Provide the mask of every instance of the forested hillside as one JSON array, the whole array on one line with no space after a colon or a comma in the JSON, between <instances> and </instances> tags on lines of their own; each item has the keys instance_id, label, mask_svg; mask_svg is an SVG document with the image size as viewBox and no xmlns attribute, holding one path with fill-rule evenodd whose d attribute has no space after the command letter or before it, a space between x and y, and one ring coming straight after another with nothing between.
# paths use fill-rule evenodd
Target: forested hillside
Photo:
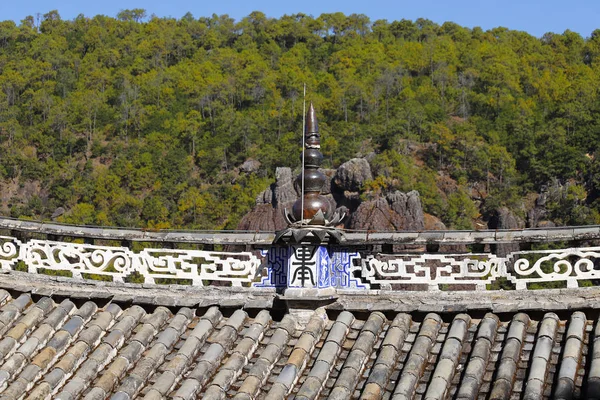
<instances>
[{"instance_id":1,"label":"forested hillside","mask_svg":"<svg viewBox=\"0 0 600 400\"><path fill-rule=\"evenodd\" d=\"M300 14L272 19L257 11L238 22L226 16L169 18L146 17L144 10L124 10L116 18L100 16L62 20L56 11L15 22L0 21L0 214L81 224L207 229L235 228L261 191L273 181L276 166L299 167L303 82L319 116L325 167L333 168L353 157L369 157L375 178L360 189L364 199L395 190L419 190L425 211L440 218L448 227L471 228L505 206L524 219L542 193L548 219L557 224L600 223L600 153L596 152L600 137L600 29L586 39L570 31L538 37L504 28L470 30L450 22L439 25L427 20L371 21L364 15L325 14L315 17Z\"/></svg>"}]
</instances>

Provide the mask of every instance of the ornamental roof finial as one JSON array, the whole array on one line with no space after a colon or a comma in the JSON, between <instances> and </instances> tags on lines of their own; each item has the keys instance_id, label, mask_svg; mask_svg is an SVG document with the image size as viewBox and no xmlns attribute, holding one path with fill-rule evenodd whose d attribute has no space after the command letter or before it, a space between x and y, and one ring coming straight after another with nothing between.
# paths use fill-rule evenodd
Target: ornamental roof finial
<instances>
[{"instance_id":1,"label":"ornamental roof finial","mask_svg":"<svg viewBox=\"0 0 600 400\"><path fill-rule=\"evenodd\" d=\"M285 216L288 222L289 226L297 228L305 225L327 227L333 227L341 222L346 215L334 213L333 205L321 192L326 180L325 176L319 169L323 160L323 156L320 150L320 137L315 109L312 103L311 103L306 114L304 133L304 147L302 155L303 165L302 173L297 178L295 184L297 189L299 189L301 197L295 202L292 208L291 213L285 210Z\"/></svg>"}]
</instances>

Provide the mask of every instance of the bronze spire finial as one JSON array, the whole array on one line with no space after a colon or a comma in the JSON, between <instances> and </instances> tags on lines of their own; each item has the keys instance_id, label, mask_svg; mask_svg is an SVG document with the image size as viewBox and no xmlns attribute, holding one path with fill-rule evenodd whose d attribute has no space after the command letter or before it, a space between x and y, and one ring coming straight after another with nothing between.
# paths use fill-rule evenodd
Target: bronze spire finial
<instances>
[{"instance_id":1,"label":"bronze spire finial","mask_svg":"<svg viewBox=\"0 0 600 400\"><path fill-rule=\"evenodd\" d=\"M301 198L294 203L291 213L285 212L286 219L290 225L301 225L332 226L338 223L343 219L344 215L334 215L332 204L328 200L321 192L326 180L325 176L319 169L323 160L323 156L320 150L320 137L315 109L311 102L306 115L304 134L303 172L296 178L296 188L303 188L303 193L300 193Z\"/></svg>"},{"instance_id":2,"label":"bronze spire finial","mask_svg":"<svg viewBox=\"0 0 600 400\"><path fill-rule=\"evenodd\" d=\"M307 113L306 117L305 136L306 136L310 133L317 133L317 135L319 131L318 128L318 124L314 107L312 103L310 103L308 112Z\"/></svg>"}]
</instances>

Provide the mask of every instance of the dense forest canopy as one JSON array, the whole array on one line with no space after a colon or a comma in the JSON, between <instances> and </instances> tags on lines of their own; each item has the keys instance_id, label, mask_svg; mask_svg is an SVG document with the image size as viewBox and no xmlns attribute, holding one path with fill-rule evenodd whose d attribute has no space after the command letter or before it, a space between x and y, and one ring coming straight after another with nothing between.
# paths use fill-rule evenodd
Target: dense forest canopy
<instances>
[{"instance_id":1,"label":"dense forest canopy","mask_svg":"<svg viewBox=\"0 0 600 400\"><path fill-rule=\"evenodd\" d=\"M0 176L2 195L0 213L21 218L50 219L53 213L61 222L164 228L235 228L241 216L253 206L255 196L271 182L276 166L299 167L303 83L319 114L326 167L334 167L355 156L368 156L376 177L363 188L363 197L392 190L419 190L425 211L442 219L449 227L470 228L503 205L523 216L540 192L547 193L550 218L557 224L600 223L600 154L596 152L600 137L600 29L586 39L571 31L539 37L500 27L488 31L469 29L450 22L439 25L428 20L372 21L365 15L323 14L317 18L299 13L275 19L256 11L237 22L225 15L195 18L189 13L180 19L148 17L143 9L121 11L117 17L96 16L62 20L55 10L37 19L29 16L19 23L0 21ZM248 158L261 162L258 168L239 168Z\"/></svg>"}]
</instances>

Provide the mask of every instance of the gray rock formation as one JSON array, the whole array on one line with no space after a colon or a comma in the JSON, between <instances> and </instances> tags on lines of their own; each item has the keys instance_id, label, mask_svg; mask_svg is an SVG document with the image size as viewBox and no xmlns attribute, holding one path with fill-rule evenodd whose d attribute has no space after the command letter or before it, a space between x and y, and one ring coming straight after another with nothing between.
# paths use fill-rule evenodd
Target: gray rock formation
<instances>
[{"instance_id":1,"label":"gray rock formation","mask_svg":"<svg viewBox=\"0 0 600 400\"><path fill-rule=\"evenodd\" d=\"M276 209L273 208L271 204L266 204L257 204L254 209L243 217L237 227L239 230L260 231L276 231L274 214Z\"/></svg>"},{"instance_id":2,"label":"gray rock formation","mask_svg":"<svg viewBox=\"0 0 600 400\"><path fill-rule=\"evenodd\" d=\"M525 225L524 221L519 217L517 216L511 211L506 207L502 207L497 210L498 216L498 220L497 224L496 229L524 229Z\"/></svg>"},{"instance_id":3,"label":"gray rock formation","mask_svg":"<svg viewBox=\"0 0 600 400\"><path fill-rule=\"evenodd\" d=\"M291 207L298 196L294 188L292 170L287 167L281 167L276 169L276 182L257 196L255 208L243 217L238 225L238 229L242 230L271 231L283 229L287 226L283 216L283 212L285 208L291 209Z\"/></svg>"},{"instance_id":4,"label":"gray rock formation","mask_svg":"<svg viewBox=\"0 0 600 400\"><path fill-rule=\"evenodd\" d=\"M354 158L343 164L338 168L333 180L334 185L338 191L342 192L346 191L351 192L358 192L362 187L366 181L373 179L370 166L367 160L363 158Z\"/></svg>"},{"instance_id":5,"label":"gray rock formation","mask_svg":"<svg viewBox=\"0 0 600 400\"><path fill-rule=\"evenodd\" d=\"M368 230L391 231L396 230L395 225L397 222L397 214L393 213L386 199L382 198L361 203L357 210L352 214L347 228L358 230Z\"/></svg>"},{"instance_id":6,"label":"gray rock formation","mask_svg":"<svg viewBox=\"0 0 600 400\"><path fill-rule=\"evenodd\" d=\"M349 216L345 222L345 227L350 229L387 231L406 230L425 230L425 221L419 193L415 191L404 193L397 191L370 201L361 201L360 190L366 181L372 179L371 169L366 159L353 159L334 170L321 170L328 178L322 193L331 203L333 209L343 209ZM294 184L294 178L290 168L285 167L276 169L276 181L267 189L257 196L255 208L243 217L237 228L243 230L275 231L283 229L287 226L283 216L284 208L289 210L298 197Z\"/></svg>"},{"instance_id":7,"label":"gray rock formation","mask_svg":"<svg viewBox=\"0 0 600 400\"><path fill-rule=\"evenodd\" d=\"M362 203L352 215L348 223L348 228L352 229L361 230L396 231L397 230L424 230L424 216L418 191L412 191L408 193L404 193L397 191L389 194L384 198L380 198Z\"/></svg>"},{"instance_id":8,"label":"gray rock formation","mask_svg":"<svg viewBox=\"0 0 600 400\"><path fill-rule=\"evenodd\" d=\"M62 215L66 212L65 208L61 207L57 207L51 216L51 219L54 220Z\"/></svg>"},{"instance_id":9,"label":"gray rock formation","mask_svg":"<svg viewBox=\"0 0 600 400\"><path fill-rule=\"evenodd\" d=\"M424 215L420 198L419 192L413 190L408 193L404 193L397 191L386 196L386 198L390 204L392 210L399 215L400 219L399 229L408 230L424 230Z\"/></svg>"},{"instance_id":10,"label":"gray rock formation","mask_svg":"<svg viewBox=\"0 0 600 400\"><path fill-rule=\"evenodd\" d=\"M346 207L351 212L355 212L361 203L360 195L360 191L365 182L373 178L370 166L367 160L363 158L354 158L340 166L335 173L331 182L331 191L338 205Z\"/></svg>"},{"instance_id":11,"label":"gray rock formation","mask_svg":"<svg viewBox=\"0 0 600 400\"><path fill-rule=\"evenodd\" d=\"M525 222L506 207L501 207L496 211L496 215L488 221L488 227L491 229L521 229L525 227ZM496 254L502 257L509 253L521 250L518 243L514 243L510 244L498 244L496 247Z\"/></svg>"},{"instance_id":12,"label":"gray rock formation","mask_svg":"<svg viewBox=\"0 0 600 400\"><path fill-rule=\"evenodd\" d=\"M258 161L253 159L247 159L246 161L239 166L239 171L245 173L250 173L257 172L262 164Z\"/></svg>"},{"instance_id":13,"label":"gray rock formation","mask_svg":"<svg viewBox=\"0 0 600 400\"><path fill-rule=\"evenodd\" d=\"M321 192L323 195L327 195L332 193L332 181L337 171L336 169L319 169L326 177L327 178Z\"/></svg>"},{"instance_id":14,"label":"gray rock formation","mask_svg":"<svg viewBox=\"0 0 600 400\"><path fill-rule=\"evenodd\" d=\"M532 228L554 226L554 223L546 220L548 213L546 208L546 204L548 200L548 188L542 188L542 190L537 197L534 204L534 207L527 212L527 223L528 227Z\"/></svg>"},{"instance_id":15,"label":"gray rock formation","mask_svg":"<svg viewBox=\"0 0 600 400\"><path fill-rule=\"evenodd\" d=\"M276 182L272 186L273 197L272 204L277 208L290 202L292 203L299 197L294 188L294 182L295 178L292 174L290 167L280 167L276 169Z\"/></svg>"}]
</instances>

